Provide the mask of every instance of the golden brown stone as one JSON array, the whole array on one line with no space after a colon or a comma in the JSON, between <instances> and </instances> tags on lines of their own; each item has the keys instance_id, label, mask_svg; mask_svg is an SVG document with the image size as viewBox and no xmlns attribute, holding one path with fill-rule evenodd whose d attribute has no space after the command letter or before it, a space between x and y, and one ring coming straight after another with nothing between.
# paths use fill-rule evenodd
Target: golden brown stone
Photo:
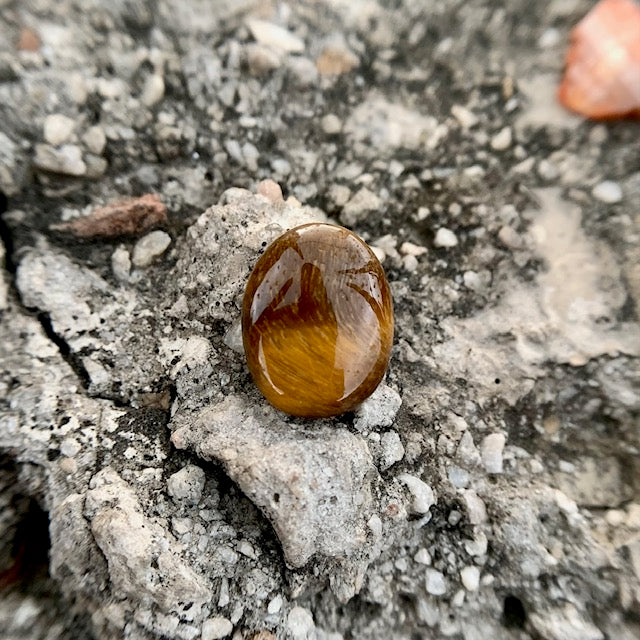
<instances>
[{"instance_id":1,"label":"golden brown stone","mask_svg":"<svg viewBox=\"0 0 640 640\"><path fill-rule=\"evenodd\" d=\"M393 310L390 290L381 265L369 247L357 236L345 228L313 222L288 231L271 244L258 261L248 281L243 302L243 341L249 369L257 385L268 401L278 409L297 416L320 417L335 415L351 410L371 394L382 379L389 360L393 338Z\"/></svg>"}]
</instances>

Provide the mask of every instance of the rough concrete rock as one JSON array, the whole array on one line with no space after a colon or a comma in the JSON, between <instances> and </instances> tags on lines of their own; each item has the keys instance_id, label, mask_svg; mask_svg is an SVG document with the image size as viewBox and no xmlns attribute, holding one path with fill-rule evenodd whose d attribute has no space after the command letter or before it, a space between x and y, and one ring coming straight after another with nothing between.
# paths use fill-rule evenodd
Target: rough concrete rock
<instances>
[{"instance_id":1,"label":"rough concrete rock","mask_svg":"<svg viewBox=\"0 0 640 640\"><path fill-rule=\"evenodd\" d=\"M229 396L222 403L202 410L193 426L182 426L172 434L172 441L180 449L190 448L206 459L220 461L231 477L272 522L283 548L286 560L293 567L303 567L315 554L331 558L342 558L355 552L366 543L366 522L370 514L372 502L371 483L375 472L370 454L363 439L343 429L288 427L271 412L256 412L239 397Z\"/></svg>"},{"instance_id":2,"label":"rough concrete rock","mask_svg":"<svg viewBox=\"0 0 640 640\"><path fill-rule=\"evenodd\" d=\"M141 600L143 604L148 600L157 604L165 611L171 611L189 605L197 608L211 600L212 594L203 579L195 573L179 556L179 546L169 533L145 517L136 495L113 469L105 468L92 479L86 498L85 513L90 521L91 530L109 565L109 572L116 594L128 595Z\"/></svg>"}]
</instances>

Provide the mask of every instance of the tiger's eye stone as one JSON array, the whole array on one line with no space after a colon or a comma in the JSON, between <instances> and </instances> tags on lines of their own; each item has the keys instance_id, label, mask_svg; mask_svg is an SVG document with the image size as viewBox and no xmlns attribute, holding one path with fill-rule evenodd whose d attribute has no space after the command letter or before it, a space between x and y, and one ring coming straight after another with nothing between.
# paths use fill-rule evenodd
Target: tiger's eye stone
<instances>
[{"instance_id":1,"label":"tiger's eye stone","mask_svg":"<svg viewBox=\"0 0 640 640\"><path fill-rule=\"evenodd\" d=\"M242 318L243 340L248 366L255 382L268 401L278 409L297 416L322 417L336 415L353 409L373 392L383 377L391 352L394 322L391 293L381 265L371 250L357 235L342 227L320 223L312 223L292 229L275 240L258 260L247 284L243 302Z\"/></svg>"}]
</instances>

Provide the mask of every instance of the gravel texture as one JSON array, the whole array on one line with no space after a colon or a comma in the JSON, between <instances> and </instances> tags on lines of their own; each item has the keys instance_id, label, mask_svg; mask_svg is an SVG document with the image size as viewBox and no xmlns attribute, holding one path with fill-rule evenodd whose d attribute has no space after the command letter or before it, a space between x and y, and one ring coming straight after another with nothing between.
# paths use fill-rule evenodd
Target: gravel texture
<instances>
[{"instance_id":1,"label":"gravel texture","mask_svg":"<svg viewBox=\"0 0 640 640\"><path fill-rule=\"evenodd\" d=\"M640 160L635 122L590 123L562 110L554 100L569 29L592 6L587 0L527 2L325 0L283 3L248 0L113 0L0 0L0 261L0 639L407 640L446 638L461 640L629 640L640 637L640 324ZM269 407L251 382L242 353L239 318L245 280L262 249L287 228L307 222L327 220L347 225L369 242L383 263L395 297L396 337L389 370L383 385L355 412L329 420L295 420Z\"/></svg>"}]
</instances>

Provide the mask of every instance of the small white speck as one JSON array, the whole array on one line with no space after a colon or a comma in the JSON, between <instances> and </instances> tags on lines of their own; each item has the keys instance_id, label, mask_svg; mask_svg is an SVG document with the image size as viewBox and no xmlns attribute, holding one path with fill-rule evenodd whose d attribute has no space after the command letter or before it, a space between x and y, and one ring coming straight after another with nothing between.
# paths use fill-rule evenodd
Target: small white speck
<instances>
[{"instance_id":1,"label":"small white speck","mask_svg":"<svg viewBox=\"0 0 640 640\"><path fill-rule=\"evenodd\" d=\"M622 189L618 183L611 181L603 181L595 186L592 191L593 197L602 202L609 204L613 204L621 201L623 196Z\"/></svg>"},{"instance_id":2,"label":"small white speck","mask_svg":"<svg viewBox=\"0 0 640 640\"><path fill-rule=\"evenodd\" d=\"M449 248L456 246L458 244L458 240L455 234L450 230L446 228L442 227L436 233L434 240L434 244L436 247Z\"/></svg>"}]
</instances>

